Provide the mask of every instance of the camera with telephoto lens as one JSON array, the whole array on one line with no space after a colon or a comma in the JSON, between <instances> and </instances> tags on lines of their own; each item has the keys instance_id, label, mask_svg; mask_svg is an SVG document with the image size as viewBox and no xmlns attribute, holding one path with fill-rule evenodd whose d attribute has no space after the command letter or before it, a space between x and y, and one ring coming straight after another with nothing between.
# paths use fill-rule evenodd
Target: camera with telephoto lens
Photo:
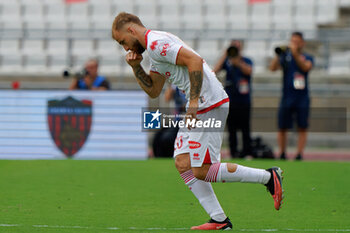
<instances>
[{"instance_id":1,"label":"camera with telephoto lens","mask_svg":"<svg viewBox=\"0 0 350 233\"><path fill-rule=\"evenodd\" d=\"M239 49L235 46L230 46L227 50L227 56L231 58L235 58L235 57L239 56Z\"/></svg>"},{"instance_id":2,"label":"camera with telephoto lens","mask_svg":"<svg viewBox=\"0 0 350 233\"><path fill-rule=\"evenodd\" d=\"M290 48L287 46L280 46L275 48L275 53L279 56L283 55L290 51Z\"/></svg>"},{"instance_id":3,"label":"camera with telephoto lens","mask_svg":"<svg viewBox=\"0 0 350 233\"><path fill-rule=\"evenodd\" d=\"M62 76L65 78L71 78L71 77L75 78L79 80L84 78L85 76L89 75L89 73L84 67L82 70L75 72L70 69L68 69L64 70Z\"/></svg>"}]
</instances>

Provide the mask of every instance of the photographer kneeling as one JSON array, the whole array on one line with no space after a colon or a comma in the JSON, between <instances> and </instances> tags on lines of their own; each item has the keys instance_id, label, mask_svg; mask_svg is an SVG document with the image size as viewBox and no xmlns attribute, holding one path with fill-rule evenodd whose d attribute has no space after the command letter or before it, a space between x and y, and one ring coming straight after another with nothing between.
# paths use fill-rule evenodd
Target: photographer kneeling
<instances>
[{"instance_id":1,"label":"photographer kneeling","mask_svg":"<svg viewBox=\"0 0 350 233\"><path fill-rule=\"evenodd\" d=\"M84 90L108 90L110 89L110 85L107 79L103 76L98 75L98 60L96 59L89 59L86 63L84 69L80 72L76 74L71 84L69 89L72 90L77 90L75 89ZM69 76L68 72L64 72L68 75L65 76Z\"/></svg>"}]
</instances>

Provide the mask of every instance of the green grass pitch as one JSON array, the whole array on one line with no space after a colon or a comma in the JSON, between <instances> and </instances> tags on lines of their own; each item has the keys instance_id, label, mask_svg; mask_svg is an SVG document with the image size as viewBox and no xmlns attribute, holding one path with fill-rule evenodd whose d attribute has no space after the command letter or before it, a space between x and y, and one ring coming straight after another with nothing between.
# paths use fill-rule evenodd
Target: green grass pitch
<instances>
[{"instance_id":1,"label":"green grass pitch","mask_svg":"<svg viewBox=\"0 0 350 233\"><path fill-rule=\"evenodd\" d=\"M179 176L171 159L142 161L88 161L70 160L48 161L0 161L0 232L12 233L55 232L89 233L94 232L193 232L188 229L193 225L201 224L208 220L207 215ZM276 165L284 169L285 201L280 211L274 210L273 201L264 186L258 184L220 183L213 185L219 200L234 225L234 232L262 232L266 231L285 232L339 232L350 231L350 163L328 162L303 162L260 160L247 161L235 160L239 164L255 167L266 168Z\"/></svg>"}]
</instances>

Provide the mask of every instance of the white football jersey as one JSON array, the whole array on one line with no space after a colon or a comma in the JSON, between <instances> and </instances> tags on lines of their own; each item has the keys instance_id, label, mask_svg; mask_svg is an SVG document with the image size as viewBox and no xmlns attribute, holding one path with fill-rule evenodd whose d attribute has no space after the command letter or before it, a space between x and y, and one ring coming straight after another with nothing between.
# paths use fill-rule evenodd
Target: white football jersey
<instances>
[{"instance_id":1,"label":"white football jersey","mask_svg":"<svg viewBox=\"0 0 350 233\"><path fill-rule=\"evenodd\" d=\"M183 47L192 51L198 55L196 52L175 35L166 32L149 30L145 33L146 47L149 55L151 66L151 72L155 72L160 74L169 82L175 85L186 94L187 101L190 97L190 82L188 70L186 66L182 66L176 65L177 56L181 48ZM203 64L203 79L199 102L199 111L205 111L205 109L219 106L223 103L228 102L228 97L222 85L217 79L215 74L205 62Z\"/></svg>"}]
</instances>

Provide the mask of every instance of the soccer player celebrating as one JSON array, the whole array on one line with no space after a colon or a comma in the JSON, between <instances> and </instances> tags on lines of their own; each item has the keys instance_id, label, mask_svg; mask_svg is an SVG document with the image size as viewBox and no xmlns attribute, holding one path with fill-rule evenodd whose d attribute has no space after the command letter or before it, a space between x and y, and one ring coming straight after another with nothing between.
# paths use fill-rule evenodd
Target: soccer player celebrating
<instances>
[{"instance_id":1,"label":"soccer player celebrating","mask_svg":"<svg viewBox=\"0 0 350 233\"><path fill-rule=\"evenodd\" d=\"M225 122L228 112L229 99L221 84L204 60L193 50L177 37L169 33L161 31L148 30L136 15L122 12L115 19L112 26L112 36L125 50L129 52L126 56L126 61L132 68L139 86L153 99L159 96L166 80L184 91L188 100L186 118L191 121L199 118L203 119L209 116L217 116ZM229 219L225 214L213 190L210 182L236 182L259 183L265 185L273 197L275 209L279 210L282 203L282 169L275 167L266 170L251 168L231 163L220 163L220 150L222 142L223 133L211 133L200 131L196 128L188 128L184 127L179 130L175 144L174 154L176 167L184 181L199 201L211 219L205 224L190 228L196 230L225 230L232 229L232 225ZM146 73L140 64L143 58L142 54L147 49L151 63L150 74ZM224 111L224 118L218 115Z\"/></svg>"}]
</instances>

